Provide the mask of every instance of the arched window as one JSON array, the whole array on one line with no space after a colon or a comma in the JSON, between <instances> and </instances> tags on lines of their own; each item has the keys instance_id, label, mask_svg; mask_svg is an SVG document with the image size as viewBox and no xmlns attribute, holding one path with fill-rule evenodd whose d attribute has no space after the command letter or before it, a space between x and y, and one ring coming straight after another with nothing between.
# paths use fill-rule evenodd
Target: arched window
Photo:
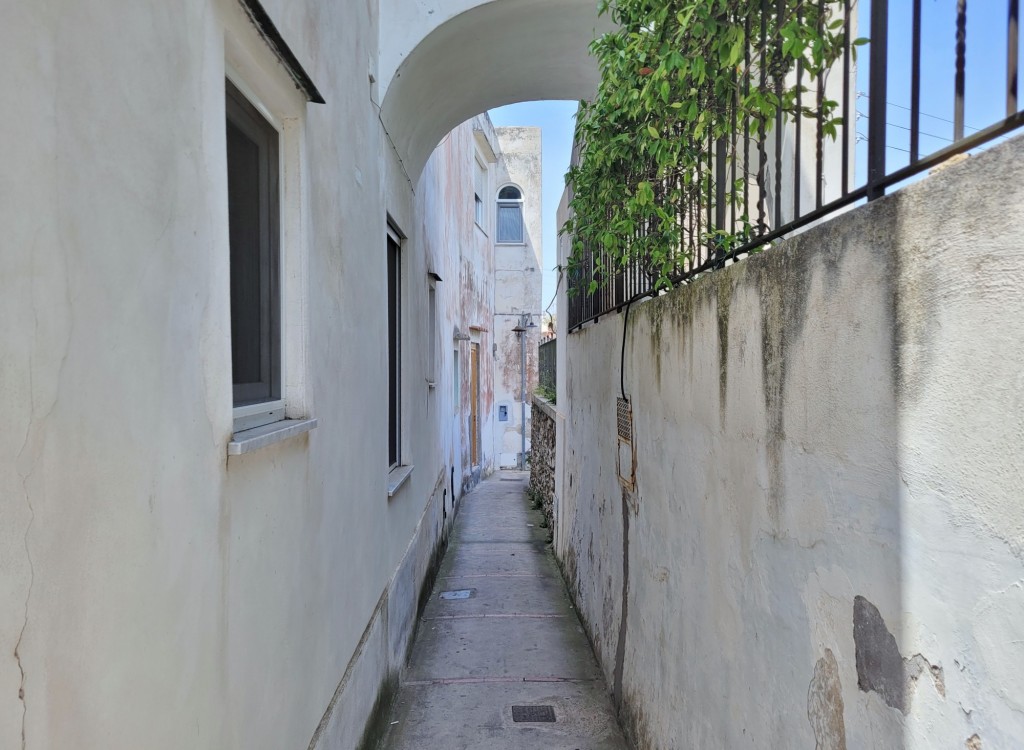
<instances>
[{"instance_id":1,"label":"arched window","mask_svg":"<svg viewBox=\"0 0 1024 750\"><path fill-rule=\"evenodd\" d=\"M496 243L522 244L524 240L523 219L522 211L523 203L522 194L518 187L510 185L500 189L497 202L497 220Z\"/></svg>"}]
</instances>

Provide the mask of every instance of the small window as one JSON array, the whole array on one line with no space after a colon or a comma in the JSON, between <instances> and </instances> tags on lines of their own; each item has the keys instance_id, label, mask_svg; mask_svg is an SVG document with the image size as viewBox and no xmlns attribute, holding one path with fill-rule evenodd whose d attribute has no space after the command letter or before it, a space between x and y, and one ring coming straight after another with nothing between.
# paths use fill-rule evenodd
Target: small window
<instances>
[{"instance_id":1,"label":"small window","mask_svg":"<svg viewBox=\"0 0 1024 750\"><path fill-rule=\"evenodd\" d=\"M387 237L388 314L388 358L389 380L389 471L400 464L401 416L401 259L399 239L389 229Z\"/></svg>"},{"instance_id":2,"label":"small window","mask_svg":"<svg viewBox=\"0 0 1024 750\"><path fill-rule=\"evenodd\" d=\"M485 223L486 219L485 212L484 196L488 194L487 187L487 169L477 158L475 161L475 193L474 197L475 205L475 220L477 225L486 230Z\"/></svg>"},{"instance_id":3,"label":"small window","mask_svg":"<svg viewBox=\"0 0 1024 750\"><path fill-rule=\"evenodd\" d=\"M436 292L435 282L430 280L428 290L428 335L427 350L428 354L427 371L427 381L433 385L436 381L437 339L437 315Z\"/></svg>"},{"instance_id":4,"label":"small window","mask_svg":"<svg viewBox=\"0 0 1024 750\"><path fill-rule=\"evenodd\" d=\"M522 244L524 240L523 219L522 211L523 207L522 193L516 186L505 186L498 192L497 211L497 226L496 239L497 243L516 244Z\"/></svg>"},{"instance_id":5,"label":"small window","mask_svg":"<svg viewBox=\"0 0 1024 750\"><path fill-rule=\"evenodd\" d=\"M453 349L453 369L454 373L453 378L453 393L454 409L457 413L460 409L460 377L459 354L459 349Z\"/></svg>"},{"instance_id":6,"label":"small window","mask_svg":"<svg viewBox=\"0 0 1024 750\"><path fill-rule=\"evenodd\" d=\"M226 135L230 264L230 299L233 390L235 407L280 400L282 395L279 267L280 253L278 162L279 134L233 84L226 81Z\"/></svg>"}]
</instances>

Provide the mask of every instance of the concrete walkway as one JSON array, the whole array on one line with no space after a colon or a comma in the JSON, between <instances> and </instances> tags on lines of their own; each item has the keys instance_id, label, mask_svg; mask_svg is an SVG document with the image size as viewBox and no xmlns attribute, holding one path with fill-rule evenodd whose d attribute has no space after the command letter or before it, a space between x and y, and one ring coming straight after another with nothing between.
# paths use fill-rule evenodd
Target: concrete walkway
<instances>
[{"instance_id":1,"label":"concrete walkway","mask_svg":"<svg viewBox=\"0 0 1024 750\"><path fill-rule=\"evenodd\" d=\"M539 528L542 513L530 509L525 495L526 473L500 471L463 498L448 550L418 629L411 657L382 746L391 750L516 750L534 748L577 750L623 750L627 747L615 719L602 676L546 542L547 529ZM527 712L547 712L543 705L552 707L555 721L514 721L513 707L525 706Z\"/></svg>"}]
</instances>

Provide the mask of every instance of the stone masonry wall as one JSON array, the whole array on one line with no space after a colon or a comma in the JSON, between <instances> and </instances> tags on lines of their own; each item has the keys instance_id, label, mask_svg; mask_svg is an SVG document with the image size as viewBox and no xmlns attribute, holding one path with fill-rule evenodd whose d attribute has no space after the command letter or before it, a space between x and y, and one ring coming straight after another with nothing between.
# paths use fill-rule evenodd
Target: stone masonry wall
<instances>
[{"instance_id":1,"label":"stone masonry wall","mask_svg":"<svg viewBox=\"0 0 1024 750\"><path fill-rule=\"evenodd\" d=\"M533 399L529 488L533 496L541 498L542 506L549 528L553 528L553 503L555 482L554 478L555 464L556 426L554 410L547 401L534 394Z\"/></svg>"}]
</instances>

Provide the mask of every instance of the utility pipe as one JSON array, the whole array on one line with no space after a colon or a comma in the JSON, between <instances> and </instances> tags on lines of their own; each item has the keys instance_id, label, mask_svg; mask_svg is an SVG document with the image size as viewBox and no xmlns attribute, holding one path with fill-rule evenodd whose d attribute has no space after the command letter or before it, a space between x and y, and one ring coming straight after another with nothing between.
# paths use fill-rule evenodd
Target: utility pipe
<instances>
[{"instance_id":1,"label":"utility pipe","mask_svg":"<svg viewBox=\"0 0 1024 750\"><path fill-rule=\"evenodd\" d=\"M520 426L521 436L521 450L519 455L518 466L520 470L525 470L525 455L526 449L525 420L526 372L526 337L529 330L537 327L529 313L521 313L519 319L518 324L512 329L520 339L521 347L521 389L520 393L521 409L521 422Z\"/></svg>"},{"instance_id":2,"label":"utility pipe","mask_svg":"<svg viewBox=\"0 0 1024 750\"><path fill-rule=\"evenodd\" d=\"M526 332L525 330L520 334L521 350L521 446L519 465L520 470L525 470L525 461L526 441L525 430L526 426L525 421L525 404L526 382Z\"/></svg>"}]
</instances>

